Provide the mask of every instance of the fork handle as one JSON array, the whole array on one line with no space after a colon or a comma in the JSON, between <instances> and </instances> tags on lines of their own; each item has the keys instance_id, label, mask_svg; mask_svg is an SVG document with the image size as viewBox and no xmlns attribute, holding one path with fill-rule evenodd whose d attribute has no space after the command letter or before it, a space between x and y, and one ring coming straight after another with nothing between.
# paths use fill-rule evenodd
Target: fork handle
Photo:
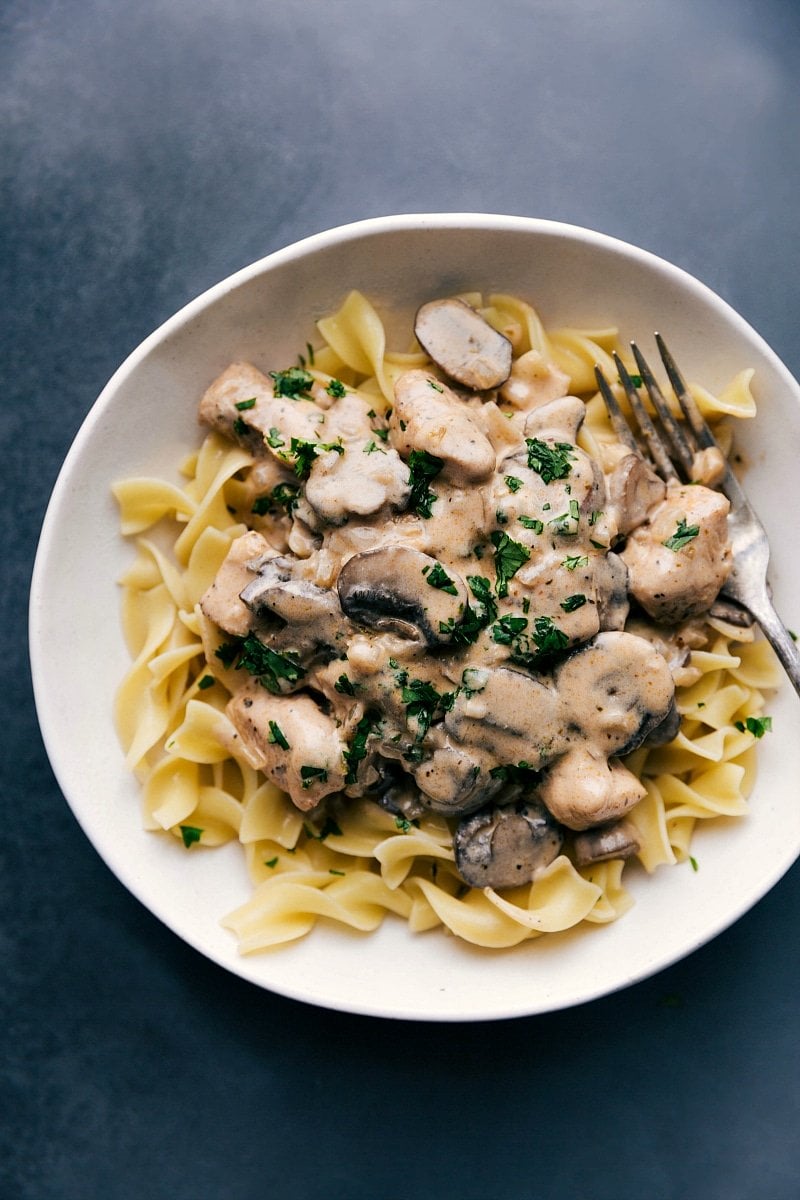
<instances>
[{"instance_id":1,"label":"fork handle","mask_svg":"<svg viewBox=\"0 0 800 1200\"><path fill-rule=\"evenodd\" d=\"M766 591L765 591L742 601L758 622L764 634L772 646L781 662L796 692L800 697L800 650L778 615Z\"/></svg>"}]
</instances>

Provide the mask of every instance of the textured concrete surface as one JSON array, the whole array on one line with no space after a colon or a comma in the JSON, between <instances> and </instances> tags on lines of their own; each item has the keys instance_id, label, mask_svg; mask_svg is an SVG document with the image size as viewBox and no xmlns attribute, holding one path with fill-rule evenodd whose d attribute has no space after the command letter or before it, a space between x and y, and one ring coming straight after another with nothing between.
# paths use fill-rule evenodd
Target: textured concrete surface
<instances>
[{"instance_id":1,"label":"textured concrete surface","mask_svg":"<svg viewBox=\"0 0 800 1200\"><path fill-rule=\"evenodd\" d=\"M3 685L0 869L0 1196L14 1200L193 1200L417 1198L591 1200L794 1200L800 1192L800 1067L797 1031L800 876L795 868L756 909L708 947L647 983L574 1011L498 1025L447 1027L387 1023L305 1008L231 979L173 937L110 875L80 831L53 780L38 733L28 677L25 610L36 537L51 486L72 438L106 379L132 348L176 308L230 271L301 236L360 217L403 211L476 210L538 215L584 224L640 244L691 270L741 310L795 372L800 374L798 248L800 8L791 0L445 0L184 0L5 0L0 13L0 214L3 587L0 591Z\"/></svg>"}]
</instances>

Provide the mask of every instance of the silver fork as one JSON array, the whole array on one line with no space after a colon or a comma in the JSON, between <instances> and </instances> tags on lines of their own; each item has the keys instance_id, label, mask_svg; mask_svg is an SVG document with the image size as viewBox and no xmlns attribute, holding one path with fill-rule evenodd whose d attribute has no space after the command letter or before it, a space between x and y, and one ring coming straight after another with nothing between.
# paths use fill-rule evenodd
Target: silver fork
<instances>
[{"instance_id":1,"label":"silver fork","mask_svg":"<svg viewBox=\"0 0 800 1200\"><path fill-rule=\"evenodd\" d=\"M638 347L631 342L631 348L643 383L661 425L661 434L644 406L629 372L617 354L613 356L620 380L638 424L641 437L658 472L666 482L690 481L693 461L698 450L717 449L725 470L715 485L730 501L729 528L734 566L721 592L752 615L775 650L796 691L800 696L800 651L773 606L767 576L769 548L766 532L720 449L710 428L700 412L661 336L656 332L655 340L670 383L685 418L685 426L675 419L652 372ZM617 436L637 455L643 452L621 410L610 385L600 366L595 366L595 376Z\"/></svg>"}]
</instances>

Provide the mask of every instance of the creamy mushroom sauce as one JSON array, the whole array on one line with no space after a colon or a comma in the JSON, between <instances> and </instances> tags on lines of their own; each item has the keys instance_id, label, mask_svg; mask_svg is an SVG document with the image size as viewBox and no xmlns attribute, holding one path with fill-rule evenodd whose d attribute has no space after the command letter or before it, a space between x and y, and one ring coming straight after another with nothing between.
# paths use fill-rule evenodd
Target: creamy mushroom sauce
<instances>
[{"instance_id":1,"label":"creamy mushroom sauce","mask_svg":"<svg viewBox=\"0 0 800 1200\"><path fill-rule=\"evenodd\" d=\"M604 469L576 444L585 404L568 393L569 379L533 350L512 361L506 341L471 310L464 334L449 311L439 347L435 313L419 326L432 368L409 370L397 380L393 407L379 416L367 396L300 367L265 375L249 364L234 363L210 386L200 405L201 420L249 449L256 461L247 478L251 511L236 513L253 530L236 541L201 607L208 621L205 652L233 694L227 710L237 734L235 750L287 792L298 809L311 812L333 795L366 796L410 820L428 808L454 819L454 844L459 872L469 885L508 886L528 880L558 855L567 836L578 863L634 854L639 845L623 818L645 790L620 759L638 746L671 740L677 731L673 672L662 651L669 638L624 631L633 596L639 622L678 623L709 609L730 568L725 498L701 484L667 488L644 461L618 446ZM480 391L470 387L470 363L478 357ZM476 339L475 318L489 333Z\"/></svg>"}]
</instances>

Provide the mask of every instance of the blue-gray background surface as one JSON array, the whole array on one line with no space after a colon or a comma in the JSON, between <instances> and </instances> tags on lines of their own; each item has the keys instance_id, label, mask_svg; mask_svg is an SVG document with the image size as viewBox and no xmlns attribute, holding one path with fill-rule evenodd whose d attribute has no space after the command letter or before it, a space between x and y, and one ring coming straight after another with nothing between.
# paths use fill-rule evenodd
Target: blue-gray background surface
<instances>
[{"instance_id":1,"label":"blue-gray background surface","mask_svg":"<svg viewBox=\"0 0 800 1200\"><path fill-rule=\"evenodd\" d=\"M795 1200L800 1194L798 1005L800 877L796 868L737 926L681 964L621 994L560 1014L496 1024L449 1026L384 1022L317 1010L258 991L205 961L170 934L116 882L78 829L50 773L36 726L27 668L25 609L36 536L60 462L92 402L115 367L163 319L220 277L306 234L361 217L404 211L487 211L542 216L583 224L639 244L687 268L722 294L764 335L795 374L800 373L798 238L800 5L789 0L89 0L5 0L0 7L0 242L2 381L2 715L0 878L0 1198L11 1200L241 1200L271 1195L284 1200L450 1200L673 1200Z\"/></svg>"}]
</instances>

